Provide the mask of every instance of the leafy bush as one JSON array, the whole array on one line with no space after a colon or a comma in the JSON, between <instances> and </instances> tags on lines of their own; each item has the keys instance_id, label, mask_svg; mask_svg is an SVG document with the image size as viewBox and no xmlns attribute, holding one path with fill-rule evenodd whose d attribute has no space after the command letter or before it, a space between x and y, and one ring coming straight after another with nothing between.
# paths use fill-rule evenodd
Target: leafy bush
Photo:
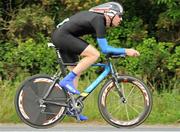
<instances>
[{"instance_id":1,"label":"leafy bush","mask_svg":"<svg viewBox=\"0 0 180 132\"><path fill-rule=\"evenodd\" d=\"M94 5L96 5L100 3L100 1L100 0L94 0L96 1L92 0L85 1L79 0L73 0L75 1L70 0L65 0L67 1L64 1L65 6L66 4L66 10L77 11L84 9L86 9L90 8ZM101 1L102 2L104 2L105 0L102 1L102 0Z\"/></svg>"},{"instance_id":2,"label":"leafy bush","mask_svg":"<svg viewBox=\"0 0 180 132\"><path fill-rule=\"evenodd\" d=\"M139 51L140 51L141 55L140 57L135 59L133 58L128 58L126 62L126 67L129 72L130 70L132 74L134 71L137 75L137 73L141 75L147 80L151 83L160 91L162 90L162 88L166 89L170 89L174 88L173 83L178 82L176 81L175 82L172 80L176 80L177 76L178 72L177 72L179 68L180 64L179 65L180 59L178 51L179 47L176 48L176 52L174 53L170 53L170 49L173 47L173 43L157 42L156 41L154 38L149 38L147 39L146 39L135 48Z\"/></svg>"},{"instance_id":3,"label":"leafy bush","mask_svg":"<svg viewBox=\"0 0 180 132\"><path fill-rule=\"evenodd\" d=\"M32 7L27 7L23 9L23 8L18 10L18 13L10 20L9 25L9 30L8 34L9 38L14 40L14 39L18 38L24 40L28 39L29 37L31 38L38 39L37 36L38 33L40 32L45 34L46 35L50 35L53 28L54 22L52 19L44 9L43 7L42 9L40 5L32 5Z\"/></svg>"},{"instance_id":4,"label":"leafy bush","mask_svg":"<svg viewBox=\"0 0 180 132\"><path fill-rule=\"evenodd\" d=\"M15 77L22 72L19 71L26 72L27 72L31 74L36 74L42 72L51 74L55 72L57 64L56 63L56 59L55 52L47 47L47 43L48 41L44 38L42 39L45 39L40 42L42 43L38 43L32 39L28 39L27 41L23 42L20 41L18 45L18 47L9 49L9 51L4 54L3 59L4 60L1 64L0 62L1 69L0 70L3 77L3 78L7 78L11 79ZM2 68L3 66L3 70Z\"/></svg>"}]
</instances>

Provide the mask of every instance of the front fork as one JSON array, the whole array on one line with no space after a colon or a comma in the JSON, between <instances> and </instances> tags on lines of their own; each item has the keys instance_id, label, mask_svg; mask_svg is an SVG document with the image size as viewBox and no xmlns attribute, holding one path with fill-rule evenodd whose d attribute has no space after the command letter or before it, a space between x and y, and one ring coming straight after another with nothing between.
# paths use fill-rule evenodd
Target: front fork
<instances>
[{"instance_id":1,"label":"front fork","mask_svg":"<svg viewBox=\"0 0 180 132\"><path fill-rule=\"evenodd\" d=\"M117 89L118 94L120 97L120 99L122 103L126 103L127 102L125 97L124 92L122 88L118 83L118 73L117 73L113 75L115 85L116 91Z\"/></svg>"}]
</instances>

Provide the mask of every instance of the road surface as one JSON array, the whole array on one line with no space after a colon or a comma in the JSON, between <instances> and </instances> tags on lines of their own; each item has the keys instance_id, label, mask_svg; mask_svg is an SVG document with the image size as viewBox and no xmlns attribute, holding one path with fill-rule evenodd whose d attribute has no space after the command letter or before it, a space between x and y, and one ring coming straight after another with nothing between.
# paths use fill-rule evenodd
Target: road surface
<instances>
[{"instance_id":1,"label":"road surface","mask_svg":"<svg viewBox=\"0 0 180 132\"><path fill-rule=\"evenodd\" d=\"M180 124L174 125L141 125L135 128L127 129L119 129L114 127L107 124L98 123L92 122L94 123L62 123L58 124L55 126L51 128L45 129L38 129L32 128L24 124L0 124L0 131L11 131L16 132L14 131L21 132L27 132L32 131L30 132L39 131L51 131L68 132L84 132L89 131L89 132L93 131L100 132L117 132L115 131L124 132L130 132L134 131L137 132L142 131L146 132L157 131L163 131L161 132L168 131L176 131L180 132Z\"/></svg>"}]
</instances>

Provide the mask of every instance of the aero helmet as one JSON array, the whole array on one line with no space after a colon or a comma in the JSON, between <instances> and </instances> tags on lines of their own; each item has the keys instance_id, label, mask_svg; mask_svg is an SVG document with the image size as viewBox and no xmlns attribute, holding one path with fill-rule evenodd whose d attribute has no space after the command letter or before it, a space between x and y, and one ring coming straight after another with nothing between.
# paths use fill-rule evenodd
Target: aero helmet
<instances>
[{"instance_id":1,"label":"aero helmet","mask_svg":"<svg viewBox=\"0 0 180 132\"><path fill-rule=\"evenodd\" d=\"M123 14L123 9L122 5L116 2L109 2L102 4L91 8L90 10L89 8L89 11L98 13L103 14L105 14L111 17L114 17L116 15L122 16Z\"/></svg>"}]
</instances>

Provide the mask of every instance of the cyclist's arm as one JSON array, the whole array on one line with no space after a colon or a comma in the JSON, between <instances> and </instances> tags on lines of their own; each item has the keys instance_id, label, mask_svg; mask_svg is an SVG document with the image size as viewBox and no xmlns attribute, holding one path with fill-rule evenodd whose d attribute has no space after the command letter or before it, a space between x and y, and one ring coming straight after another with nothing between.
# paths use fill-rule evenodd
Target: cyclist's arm
<instances>
[{"instance_id":1,"label":"cyclist's arm","mask_svg":"<svg viewBox=\"0 0 180 132\"><path fill-rule=\"evenodd\" d=\"M98 15L95 17L94 18L91 23L94 28L95 29L97 38L98 44L102 52L102 53L106 54L110 53L120 55L126 55L126 51L125 48L115 48L111 46L109 46L107 41L105 37L106 33L106 29L105 31L106 28L105 23L104 16L100 15Z\"/></svg>"},{"instance_id":2,"label":"cyclist's arm","mask_svg":"<svg viewBox=\"0 0 180 132\"><path fill-rule=\"evenodd\" d=\"M106 54L110 53L118 55L126 55L126 53L125 48L116 48L108 45L107 39L105 38L97 38L97 41L100 48L102 52L102 53Z\"/></svg>"}]
</instances>

